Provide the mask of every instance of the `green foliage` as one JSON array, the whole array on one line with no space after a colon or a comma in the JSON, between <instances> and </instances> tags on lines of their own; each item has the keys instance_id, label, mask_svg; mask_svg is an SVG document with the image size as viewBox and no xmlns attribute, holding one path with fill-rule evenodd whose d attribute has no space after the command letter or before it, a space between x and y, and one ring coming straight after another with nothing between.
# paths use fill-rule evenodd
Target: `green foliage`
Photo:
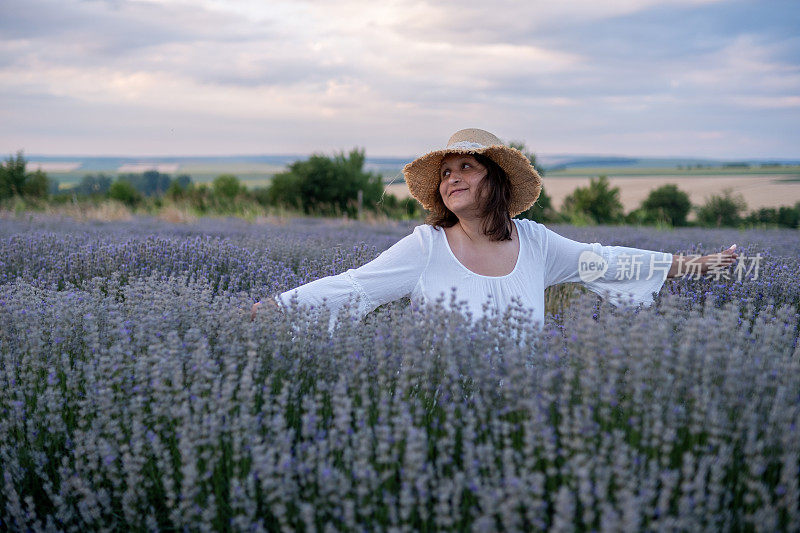
<instances>
[{"instance_id":1,"label":"green foliage","mask_svg":"<svg viewBox=\"0 0 800 533\"><path fill-rule=\"evenodd\" d=\"M543 186L540 194L533 206L516 216L515 218L534 220L541 223L561 222L563 218L553 206L551 198L547 194Z\"/></svg>"},{"instance_id":2,"label":"green foliage","mask_svg":"<svg viewBox=\"0 0 800 533\"><path fill-rule=\"evenodd\" d=\"M777 222L779 226L791 228L796 228L800 227L800 208L797 206L793 207L781 206L778 211L778 218Z\"/></svg>"},{"instance_id":3,"label":"green foliage","mask_svg":"<svg viewBox=\"0 0 800 533\"><path fill-rule=\"evenodd\" d=\"M678 189L677 185L673 184L666 184L651 191L647 198L642 204L641 208L646 222L660 222L675 226L685 226L687 222L687 217L691 209L691 202L688 194Z\"/></svg>"},{"instance_id":4,"label":"green foliage","mask_svg":"<svg viewBox=\"0 0 800 533\"><path fill-rule=\"evenodd\" d=\"M391 218L398 219L416 219L421 217L423 212L422 206L412 197L407 197L399 200L395 195L388 194L384 194L378 203L377 207L379 212Z\"/></svg>"},{"instance_id":5,"label":"green foliage","mask_svg":"<svg viewBox=\"0 0 800 533\"><path fill-rule=\"evenodd\" d=\"M164 194L168 190L172 180L168 174L161 173L155 170L150 170L140 174L127 174L119 176L119 179L129 182L138 192L145 196L159 196Z\"/></svg>"},{"instance_id":6,"label":"green foliage","mask_svg":"<svg viewBox=\"0 0 800 533\"><path fill-rule=\"evenodd\" d=\"M130 182L124 179L119 179L111 185L108 194L109 198L119 201L129 206L133 207L139 204L142 200L142 196Z\"/></svg>"},{"instance_id":7,"label":"green foliage","mask_svg":"<svg viewBox=\"0 0 800 533\"><path fill-rule=\"evenodd\" d=\"M173 181L168 189L166 193L166 197L173 201L178 200L185 198L187 191L187 189L183 187L177 182Z\"/></svg>"},{"instance_id":8,"label":"green foliage","mask_svg":"<svg viewBox=\"0 0 800 533\"><path fill-rule=\"evenodd\" d=\"M288 171L275 175L269 189L268 198L271 205L300 209L306 213L330 215L346 214L353 218L357 213L358 190L363 192L363 207L374 210L382 195L382 181L380 175L362 170L365 159L364 150L354 149L346 157L343 152L331 158L320 154L314 154L308 160L296 162L290 165Z\"/></svg>"},{"instance_id":9,"label":"green foliage","mask_svg":"<svg viewBox=\"0 0 800 533\"><path fill-rule=\"evenodd\" d=\"M38 170L31 173L25 171L27 163L22 150L19 150L16 155L9 156L0 166L0 200L17 196L24 196L40 198L45 198L48 194L50 187L50 181L44 171Z\"/></svg>"},{"instance_id":10,"label":"green foliage","mask_svg":"<svg viewBox=\"0 0 800 533\"><path fill-rule=\"evenodd\" d=\"M797 228L800 223L800 203L794 207L784 206L777 208L761 208L750 213L745 220L748 223L752 224L793 228Z\"/></svg>"},{"instance_id":11,"label":"green foliage","mask_svg":"<svg viewBox=\"0 0 800 533\"><path fill-rule=\"evenodd\" d=\"M535 153L529 151L524 142L518 141L512 141L508 143L509 147L517 149L525 155L531 163L531 164L539 174L542 177L544 177L545 172L543 168L538 165Z\"/></svg>"},{"instance_id":12,"label":"green foliage","mask_svg":"<svg viewBox=\"0 0 800 533\"><path fill-rule=\"evenodd\" d=\"M180 187L184 189L188 189L192 184L192 179L190 175L186 174L181 174L172 180L172 184L176 184Z\"/></svg>"},{"instance_id":13,"label":"green foliage","mask_svg":"<svg viewBox=\"0 0 800 533\"><path fill-rule=\"evenodd\" d=\"M746 209L746 203L744 197L740 194L734 195L730 189L725 189L721 195L714 195L709 198L704 205L697 208L698 223L705 226L721 227L725 226L734 227L738 225L742 220L741 215Z\"/></svg>"},{"instance_id":14,"label":"green foliage","mask_svg":"<svg viewBox=\"0 0 800 533\"><path fill-rule=\"evenodd\" d=\"M250 191L251 197L254 199L256 203L263 207L270 206L270 198L269 187L258 187Z\"/></svg>"},{"instance_id":15,"label":"green foliage","mask_svg":"<svg viewBox=\"0 0 800 533\"><path fill-rule=\"evenodd\" d=\"M563 209L572 220L587 220L599 224L611 224L623 222L623 207L619 199L619 187L611 187L606 176L602 175L596 179L592 178L588 187L577 187L564 201Z\"/></svg>"},{"instance_id":16,"label":"green foliage","mask_svg":"<svg viewBox=\"0 0 800 533\"><path fill-rule=\"evenodd\" d=\"M193 186L192 181L190 176L185 174L177 177L178 178L173 179L168 188L166 193L166 197L173 201L180 200L187 198L190 194Z\"/></svg>"},{"instance_id":17,"label":"green foliage","mask_svg":"<svg viewBox=\"0 0 800 533\"><path fill-rule=\"evenodd\" d=\"M515 218L534 220L541 223L558 222L562 220L561 216L553 206L551 198L547 194L543 186L540 194L533 206L516 216Z\"/></svg>"},{"instance_id":18,"label":"green foliage","mask_svg":"<svg viewBox=\"0 0 800 533\"><path fill-rule=\"evenodd\" d=\"M49 190L49 180L45 172L39 169L31 173L26 174L26 178L22 189L23 195L31 197L42 198L47 197Z\"/></svg>"},{"instance_id":19,"label":"green foliage","mask_svg":"<svg viewBox=\"0 0 800 533\"><path fill-rule=\"evenodd\" d=\"M25 172L26 162L21 150L14 156L9 156L0 167L0 198L9 198L16 195L21 195L25 180Z\"/></svg>"},{"instance_id":20,"label":"green foliage","mask_svg":"<svg viewBox=\"0 0 800 533\"><path fill-rule=\"evenodd\" d=\"M238 178L231 174L224 174L216 177L213 182L212 186L214 195L221 199L228 200L232 200L241 194L246 194L247 190L245 186L241 184Z\"/></svg>"},{"instance_id":21,"label":"green foliage","mask_svg":"<svg viewBox=\"0 0 800 533\"><path fill-rule=\"evenodd\" d=\"M560 221L561 217L552 205L552 201L543 187L537 200L529 209L519 214L516 218L534 220L541 223L556 222ZM545 171L542 167L538 165L535 153L529 151L523 142L519 141L513 141L507 144L509 147L518 149L525 155L542 178L544 178Z\"/></svg>"},{"instance_id":22,"label":"green foliage","mask_svg":"<svg viewBox=\"0 0 800 533\"><path fill-rule=\"evenodd\" d=\"M96 175L88 174L83 177L77 186L76 186L71 190L77 194L87 195L106 195L111 187L112 182L112 178L104 174L94 174Z\"/></svg>"}]
</instances>

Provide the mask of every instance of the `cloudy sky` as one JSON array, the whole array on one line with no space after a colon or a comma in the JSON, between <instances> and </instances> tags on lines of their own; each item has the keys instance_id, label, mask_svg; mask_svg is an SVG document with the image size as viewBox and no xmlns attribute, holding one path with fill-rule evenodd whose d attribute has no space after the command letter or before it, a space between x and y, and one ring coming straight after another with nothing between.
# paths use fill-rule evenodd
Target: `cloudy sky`
<instances>
[{"instance_id":1,"label":"cloudy sky","mask_svg":"<svg viewBox=\"0 0 800 533\"><path fill-rule=\"evenodd\" d=\"M506 140L521 140L541 156L566 153L731 158L800 158L800 3L796 0L575 0L549 1L299 0L1 0L0 5L0 150L6 154L23 148L28 154L152 155L295 154L365 147L368 156L409 156L442 146L453 131L466 127L486 128Z\"/></svg>"}]
</instances>

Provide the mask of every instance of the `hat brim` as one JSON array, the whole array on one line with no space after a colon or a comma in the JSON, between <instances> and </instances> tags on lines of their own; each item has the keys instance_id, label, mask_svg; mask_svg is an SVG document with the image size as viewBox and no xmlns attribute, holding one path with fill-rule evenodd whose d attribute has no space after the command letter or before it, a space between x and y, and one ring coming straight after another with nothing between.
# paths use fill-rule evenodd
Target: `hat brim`
<instances>
[{"instance_id":1,"label":"hat brim","mask_svg":"<svg viewBox=\"0 0 800 533\"><path fill-rule=\"evenodd\" d=\"M426 210L432 211L436 203L440 181L439 174L441 163L445 156L451 154L481 154L490 158L504 170L509 179L511 187L511 199L509 203L509 213L511 217L518 215L532 206L540 194L542 185L541 177L524 154L516 149L501 145L494 145L481 148L461 148L443 149L430 152L405 165L403 172L407 185L412 196L419 201Z\"/></svg>"}]
</instances>

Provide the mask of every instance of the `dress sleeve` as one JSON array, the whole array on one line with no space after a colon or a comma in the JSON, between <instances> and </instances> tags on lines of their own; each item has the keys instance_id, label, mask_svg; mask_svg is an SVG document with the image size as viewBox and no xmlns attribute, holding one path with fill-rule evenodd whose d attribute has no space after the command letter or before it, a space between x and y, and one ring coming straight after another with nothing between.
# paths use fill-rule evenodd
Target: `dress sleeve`
<instances>
[{"instance_id":1,"label":"dress sleeve","mask_svg":"<svg viewBox=\"0 0 800 533\"><path fill-rule=\"evenodd\" d=\"M340 308L352 298L357 297L358 304L357 313L360 318L381 305L401 298L410 294L419 280L431 254L430 237L424 230L424 226L418 226L413 233L405 237L383 252L375 259L356 269L350 269L340 274L319 279L277 295L275 299L281 307L288 306L295 296L299 304L317 307L324 305L331 311L331 326Z\"/></svg>"},{"instance_id":2,"label":"dress sleeve","mask_svg":"<svg viewBox=\"0 0 800 533\"><path fill-rule=\"evenodd\" d=\"M580 282L594 293L606 296L613 305L621 305L631 301L650 305L653 301L652 294L661 290L672 263L672 254L661 252L618 246L603 246L598 243L582 243L563 237L539 224L543 254L545 259L545 287L563 282Z\"/></svg>"}]
</instances>

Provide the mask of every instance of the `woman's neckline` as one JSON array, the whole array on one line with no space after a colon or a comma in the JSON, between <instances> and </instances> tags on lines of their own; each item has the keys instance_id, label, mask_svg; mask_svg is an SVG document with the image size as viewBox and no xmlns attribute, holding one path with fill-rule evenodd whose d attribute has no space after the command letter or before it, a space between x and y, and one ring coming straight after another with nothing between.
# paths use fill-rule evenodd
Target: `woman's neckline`
<instances>
[{"instance_id":1,"label":"woman's neckline","mask_svg":"<svg viewBox=\"0 0 800 533\"><path fill-rule=\"evenodd\" d=\"M518 270L523 252L523 240L521 236L519 225L515 219L512 219L517 231L517 236L519 243L519 248L517 258L513 269L508 273L504 275L496 276L480 274L473 271L468 268L457 258L452 249L448 240L447 235L442 227L442 236L444 240L445 246L450 255L457 264L463 269L470 274L481 278L494 279L501 279L510 277Z\"/></svg>"}]
</instances>

